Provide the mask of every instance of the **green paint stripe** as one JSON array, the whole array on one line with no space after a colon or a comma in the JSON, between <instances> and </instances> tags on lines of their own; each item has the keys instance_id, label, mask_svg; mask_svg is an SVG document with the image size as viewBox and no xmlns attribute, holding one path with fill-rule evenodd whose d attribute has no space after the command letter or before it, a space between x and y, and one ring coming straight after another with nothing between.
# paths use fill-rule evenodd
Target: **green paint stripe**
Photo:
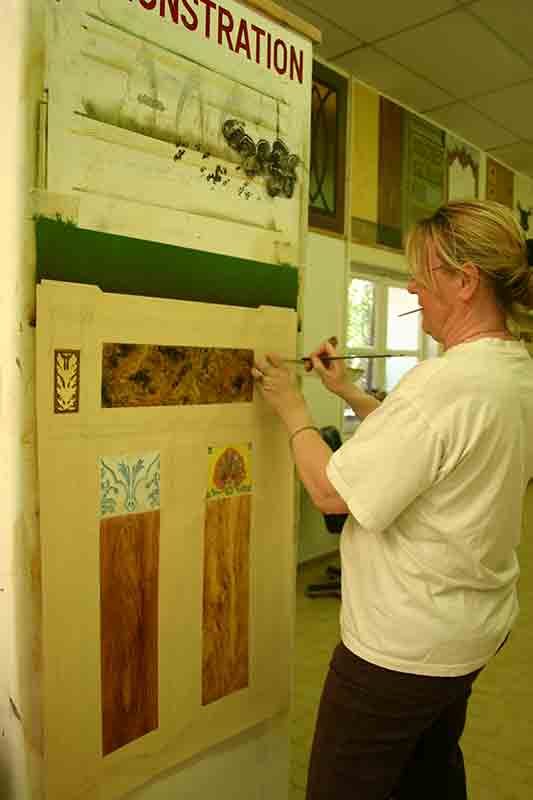
<instances>
[{"instance_id":1,"label":"green paint stripe","mask_svg":"<svg viewBox=\"0 0 533 800\"><path fill-rule=\"evenodd\" d=\"M107 292L169 298L250 307L268 305L289 308L297 308L298 282L298 270L288 265L281 266L112 234L82 229L62 221L40 217L36 221L37 278L95 285Z\"/></svg>"}]
</instances>

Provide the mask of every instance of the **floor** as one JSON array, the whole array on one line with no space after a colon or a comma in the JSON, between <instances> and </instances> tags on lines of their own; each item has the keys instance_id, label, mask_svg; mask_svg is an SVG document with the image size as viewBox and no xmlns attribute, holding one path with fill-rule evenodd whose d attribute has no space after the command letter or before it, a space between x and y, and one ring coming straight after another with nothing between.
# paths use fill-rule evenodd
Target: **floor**
<instances>
[{"instance_id":1,"label":"floor","mask_svg":"<svg viewBox=\"0 0 533 800\"><path fill-rule=\"evenodd\" d=\"M522 612L511 637L504 648L477 680L470 703L467 725L462 741L469 783L469 800L529 800L533 795L533 536L521 546L520 558L522 566L520 597ZM335 558L302 566L299 571L297 589L295 684L292 720L292 767L290 800L304 800L308 760L318 700L331 653L338 640L338 617L340 600L334 597L308 598L304 594L306 585L324 580L327 563L337 563Z\"/></svg>"}]
</instances>

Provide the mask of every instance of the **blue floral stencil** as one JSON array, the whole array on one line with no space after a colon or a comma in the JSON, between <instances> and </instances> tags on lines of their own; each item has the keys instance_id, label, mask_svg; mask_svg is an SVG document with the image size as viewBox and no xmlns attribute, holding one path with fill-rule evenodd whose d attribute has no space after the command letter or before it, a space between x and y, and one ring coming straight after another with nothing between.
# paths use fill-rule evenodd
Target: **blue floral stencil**
<instances>
[{"instance_id":1,"label":"blue floral stencil","mask_svg":"<svg viewBox=\"0 0 533 800\"><path fill-rule=\"evenodd\" d=\"M156 510L160 508L160 453L152 452L137 456L128 455L100 457L98 462L100 481L100 518Z\"/></svg>"}]
</instances>

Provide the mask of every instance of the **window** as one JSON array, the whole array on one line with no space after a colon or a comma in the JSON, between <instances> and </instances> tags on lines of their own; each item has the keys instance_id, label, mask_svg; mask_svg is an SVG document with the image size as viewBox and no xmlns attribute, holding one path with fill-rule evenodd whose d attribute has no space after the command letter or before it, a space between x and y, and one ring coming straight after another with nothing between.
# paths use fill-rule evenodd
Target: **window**
<instances>
[{"instance_id":1,"label":"window","mask_svg":"<svg viewBox=\"0 0 533 800\"><path fill-rule=\"evenodd\" d=\"M349 363L349 368L365 370L359 379L360 385L368 392L391 391L403 375L428 354L427 340L422 331L420 315L415 313L404 317L398 315L418 308L417 296L406 292L407 280L393 275L389 276L353 271L348 289L347 308L347 330L346 341L347 351L355 356ZM344 431L350 433L356 426L358 421L351 408L347 407L344 412ZM387 358L371 358L373 354L387 355Z\"/></svg>"}]
</instances>

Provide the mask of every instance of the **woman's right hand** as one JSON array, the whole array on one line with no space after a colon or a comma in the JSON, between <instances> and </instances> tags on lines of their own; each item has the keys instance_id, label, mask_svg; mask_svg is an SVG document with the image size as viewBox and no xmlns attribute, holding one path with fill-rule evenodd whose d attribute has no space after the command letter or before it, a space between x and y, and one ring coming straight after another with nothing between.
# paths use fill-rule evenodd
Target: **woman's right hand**
<instances>
[{"instance_id":1,"label":"woman's right hand","mask_svg":"<svg viewBox=\"0 0 533 800\"><path fill-rule=\"evenodd\" d=\"M338 354L335 348L330 341L324 341L309 357L311 360L313 367L327 389L336 395L343 396L348 388L352 388L352 383L345 365L345 361L339 360L327 361L327 357L337 356Z\"/></svg>"}]
</instances>

